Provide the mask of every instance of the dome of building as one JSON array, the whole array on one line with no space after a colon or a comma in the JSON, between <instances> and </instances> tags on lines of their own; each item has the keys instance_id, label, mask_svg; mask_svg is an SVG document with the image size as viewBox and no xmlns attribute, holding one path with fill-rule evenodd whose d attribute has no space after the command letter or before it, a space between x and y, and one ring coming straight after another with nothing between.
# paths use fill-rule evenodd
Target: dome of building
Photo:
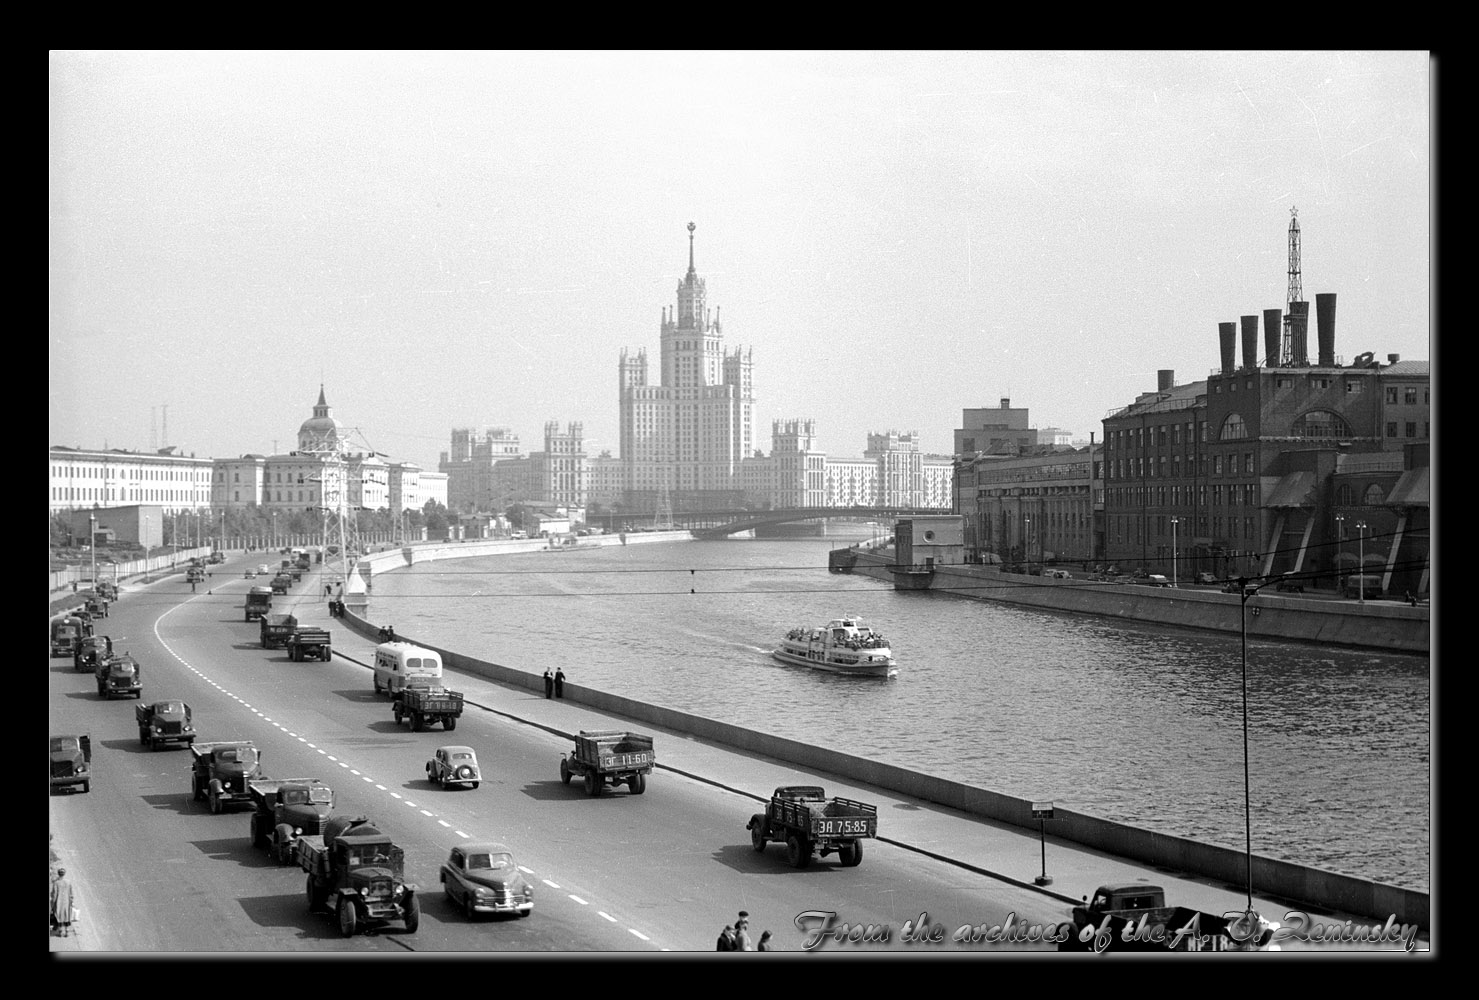
<instances>
[{"instance_id":1,"label":"dome of building","mask_svg":"<svg viewBox=\"0 0 1479 1000\"><path fill-rule=\"evenodd\" d=\"M305 452L343 451L346 441L342 424L331 416L322 385L319 398L313 409L313 415L301 425L298 435L298 450Z\"/></svg>"}]
</instances>

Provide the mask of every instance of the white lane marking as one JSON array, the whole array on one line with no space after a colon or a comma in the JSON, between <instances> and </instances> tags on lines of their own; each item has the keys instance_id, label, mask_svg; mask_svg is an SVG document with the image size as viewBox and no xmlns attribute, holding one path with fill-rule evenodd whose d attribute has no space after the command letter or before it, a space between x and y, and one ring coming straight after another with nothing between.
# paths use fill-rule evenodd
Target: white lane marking
<instances>
[{"instance_id":1,"label":"white lane marking","mask_svg":"<svg viewBox=\"0 0 1479 1000\"><path fill-rule=\"evenodd\" d=\"M429 817L433 817L434 815L433 813L424 809L421 809L420 812L424 815Z\"/></svg>"},{"instance_id":2,"label":"white lane marking","mask_svg":"<svg viewBox=\"0 0 1479 1000\"><path fill-rule=\"evenodd\" d=\"M462 831L458 830L454 830L455 834L462 838L468 839L469 835Z\"/></svg>"},{"instance_id":3,"label":"white lane marking","mask_svg":"<svg viewBox=\"0 0 1479 1000\"><path fill-rule=\"evenodd\" d=\"M644 941L649 941L650 938L638 931L632 928L627 928L629 933L630 933Z\"/></svg>"},{"instance_id":4,"label":"white lane marking","mask_svg":"<svg viewBox=\"0 0 1479 1000\"><path fill-rule=\"evenodd\" d=\"M403 800L405 804L411 807L416 808L416 803L408 800Z\"/></svg>"},{"instance_id":5,"label":"white lane marking","mask_svg":"<svg viewBox=\"0 0 1479 1000\"><path fill-rule=\"evenodd\" d=\"M337 758L329 754L328 759L331 761L337 761Z\"/></svg>"},{"instance_id":6,"label":"white lane marking","mask_svg":"<svg viewBox=\"0 0 1479 1000\"><path fill-rule=\"evenodd\" d=\"M541 880L547 885L555 889L559 889L562 887L553 881L546 879Z\"/></svg>"},{"instance_id":7,"label":"white lane marking","mask_svg":"<svg viewBox=\"0 0 1479 1000\"><path fill-rule=\"evenodd\" d=\"M362 780L368 783L373 783L373 779L368 776L362 776Z\"/></svg>"},{"instance_id":8,"label":"white lane marking","mask_svg":"<svg viewBox=\"0 0 1479 1000\"><path fill-rule=\"evenodd\" d=\"M341 761L338 765L342 768L346 768L347 770L348 766L347 763Z\"/></svg>"},{"instance_id":9,"label":"white lane marking","mask_svg":"<svg viewBox=\"0 0 1479 1000\"><path fill-rule=\"evenodd\" d=\"M310 748L312 748L317 749L316 745L310 743L306 743L306 739L305 741L306 745Z\"/></svg>"},{"instance_id":10,"label":"white lane marking","mask_svg":"<svg viewBox=\"0 0 1479 1000\"><path fill-rule=\"evenodd\" d=\"M361 772L357 771L359 770L350 769L352 774L357 776L361 776Z\"/></svg>"},{"instance_id":11,"label":"white lane marking","mask_svg":"<svg viewBox=\"0 0 1479 1000\"><path fill-rule=\"evenodd\" d=\"M526 867L522 865L518 865L519 870L526 874L532 875L534 874L533 870Z\"/></svg>"},{"instance_id":12,"label":"white lane marking","mask_svg":"<svg viewBox=\"0 0 1479 1000\"><path fill-rule=\"evenodd\" d=\"M450 824L443 820L438 820L439 825L445 827L450 828Z\"/></svg>"},{"instance_id":13,"label":"white lane marking","mask_svg":"<svg viewBox=\"0 0 1479 1000\"><path fill-rule=\"evenodd\" d=\"M386 790L385 786L378 784L377 783L375 787L379 790Z\"/></svg>"},{"instance_id":14,"label":"white lane marking","mask_svg":"<svg viewBox=\"0 0 1479 1000\"><path fill-rule=\"evenodd\" d=\"M587 901L573 894L569 894L568 898L576 902L581 905L590 905Z\"/></svg>"},{"instance_id":15,"label":"white lane marking","mask_svg":"<svg viewBox=\"0 0 1479 1000\"><path fill-rule=\"evenodd\" d=\"M598 915L602 917L610 922L615 923L617 922L617 919L603 911L597 911Z\"/></svg>"}]
</instances>

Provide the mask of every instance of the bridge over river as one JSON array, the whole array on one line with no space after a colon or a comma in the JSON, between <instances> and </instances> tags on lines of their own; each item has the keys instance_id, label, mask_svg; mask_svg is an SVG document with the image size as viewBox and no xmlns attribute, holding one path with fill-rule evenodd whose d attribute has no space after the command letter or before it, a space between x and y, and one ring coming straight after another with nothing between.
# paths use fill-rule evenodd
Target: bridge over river
<instances>
[{"instance_id":1,"label":"bridge over river","mask_svg":"<svg viewBox=\"0 0 1479 1000\"><path fill-rule=\"evenodd\" d=\"M950 509L891 506L851 506L847 507L797 507L793 508L705 510L673 513L665 528L687 529L704 538L719 538L745 531L798 523L833 519L889 522L898 517L951 514ZM647 522L652 515L635 517L629 512L617 512L603 514L588 514L588 523L599 523L608 532L643 530L654 526Z\"/></svg>"}]
</instances>

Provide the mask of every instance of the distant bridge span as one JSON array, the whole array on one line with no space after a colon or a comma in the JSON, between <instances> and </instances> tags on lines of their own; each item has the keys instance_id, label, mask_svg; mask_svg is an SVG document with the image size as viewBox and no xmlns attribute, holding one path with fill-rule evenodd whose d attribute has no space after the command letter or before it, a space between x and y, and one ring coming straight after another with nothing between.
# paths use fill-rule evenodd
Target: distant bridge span
<instances>
[{"instance_id":1,"label":"distant bridge span","mask_svg":"<svg viewBox=\"0 0 1479 1000\"><path fill-rule=\"evenodd\" d=\"M758 511L708 512L689 516L707 522L703 527L693 527L694 535L703 538L720 538L740 532L758 528L805 521L833 519L860 519L877 520L885 518L951 514L950 509L893 507L810 507L777 509Z\"/></svg>"}]
</instances>

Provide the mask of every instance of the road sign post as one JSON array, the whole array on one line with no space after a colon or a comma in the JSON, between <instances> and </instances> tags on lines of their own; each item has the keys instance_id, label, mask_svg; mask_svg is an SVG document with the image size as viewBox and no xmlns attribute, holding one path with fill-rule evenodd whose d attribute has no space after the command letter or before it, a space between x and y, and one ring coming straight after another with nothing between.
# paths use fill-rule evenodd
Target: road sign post
<instances>
[{"instance_id":1,"label":"road sign post","mask_svg":"<svg viewBox=\"0 0 1479 1000\"><path fill-rule=\"evenodd\" d=\"M1032 817L1038 819L1040 824L1040 838L1042 854L1042 874L1034 879L1035 885L1044 886L1052 884L1053 880L1046 872L1045 837L1045 825L1046 821L1054 818L1054 805L1052 801L1045 802L1032 802Z\"/></svg>"}]
</instances>

